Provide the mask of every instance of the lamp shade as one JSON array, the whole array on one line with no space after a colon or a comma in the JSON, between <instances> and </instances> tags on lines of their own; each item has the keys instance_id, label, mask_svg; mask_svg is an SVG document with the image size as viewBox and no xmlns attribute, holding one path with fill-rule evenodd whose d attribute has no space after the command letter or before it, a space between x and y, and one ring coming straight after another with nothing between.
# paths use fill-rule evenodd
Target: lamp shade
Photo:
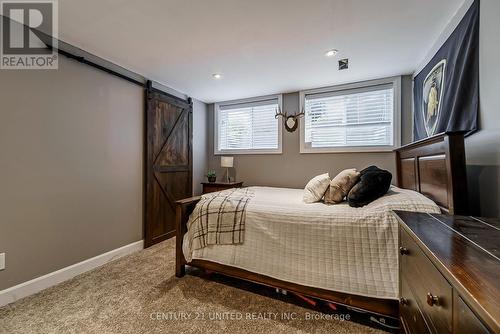
<instances>
[{"instance_id":1,"label":"lamp shade","mask_svg":"<svg viewBox=\"0 0 500 334\"><path fill-rule=\"evenodd\" d=\"M221 167L224 167L229 168L233 167L233 157L229 157L223 156L221 158Z\"/></svg>"}]
</instances>

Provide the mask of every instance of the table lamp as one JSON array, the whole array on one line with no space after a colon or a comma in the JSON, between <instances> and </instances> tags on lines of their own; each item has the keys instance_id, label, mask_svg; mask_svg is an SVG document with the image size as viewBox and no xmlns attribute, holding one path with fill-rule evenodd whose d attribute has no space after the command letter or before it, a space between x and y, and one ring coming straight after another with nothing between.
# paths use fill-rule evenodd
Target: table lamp
<instances>
[{"instance_id":1,"label":"table lamp","mask_svg":"<svg viewBox=\"0 0 500 334\"><path fill-rule=\"evenodd\" d=\"M230 181L229 176L229 168L232 168L233 166L233 157L222 156L221 159L221 167L226 168L226 180L229 184Z\"/></svg>"}]
</instances>

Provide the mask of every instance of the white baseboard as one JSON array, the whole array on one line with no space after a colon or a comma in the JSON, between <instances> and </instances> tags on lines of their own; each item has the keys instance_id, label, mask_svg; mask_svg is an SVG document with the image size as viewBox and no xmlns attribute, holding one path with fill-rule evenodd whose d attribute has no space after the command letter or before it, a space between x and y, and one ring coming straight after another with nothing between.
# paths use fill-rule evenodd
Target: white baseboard
<instances>
[{"instance_id":1,"label":"white baseboard","mask_svg":"<svg viewBox=\"0 0 500 334\"><path fill-rule=\"evenodd\" d=\"M83 261L31 280L1 291L0 292L0 307L16 301L23 298L60 283L114 260L144 248L144 242L141 240L110 251L105 253Z\"/></svg>"}]
</instances>

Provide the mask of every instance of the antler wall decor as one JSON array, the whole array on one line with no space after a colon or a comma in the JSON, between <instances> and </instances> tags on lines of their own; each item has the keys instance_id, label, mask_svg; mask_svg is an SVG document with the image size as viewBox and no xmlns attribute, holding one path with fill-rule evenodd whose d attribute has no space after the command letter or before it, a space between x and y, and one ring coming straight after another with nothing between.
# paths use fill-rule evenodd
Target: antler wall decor
<instances>
[{"instance_id":1,"label":"antler wall decor","mask_svg":"<svg viewBox=\"0 0 500 334\"><path fill-rule=\"evenodd\" d=\"M298 125L298 120L299 118L304 116L304 110L301 112L297 114L289 115L285 112L281 111L280 107L279 106L276 112L275 118L277 118L280 116L284 119L284 123L285 129L289 132L293 132L297 129Z\"/></svg>"}]
</instances>

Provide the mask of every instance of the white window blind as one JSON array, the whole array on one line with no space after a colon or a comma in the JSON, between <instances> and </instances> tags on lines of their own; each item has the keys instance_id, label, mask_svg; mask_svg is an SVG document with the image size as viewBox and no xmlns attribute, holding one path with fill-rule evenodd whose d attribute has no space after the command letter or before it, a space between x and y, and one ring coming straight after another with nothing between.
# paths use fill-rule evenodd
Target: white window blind
<instances>
[{"instance_id":1,"label":"white window blind","mask_svg":"<svg viewBox=\"0 0 500 334\"><path fill-rule=\"evenodd\" d=\"M394 88L392 84L337 91L305 94L304 147L311 150L329 148L356 147L368 147L393 146L395 141L394 132Z\"/></svg>"},{"instance_id":2,"label":"white window blind","mask_svg":"<svg viewBox=\"0 0 500 334\"><path fill-rule=\"evenodd\" d=\"M217 106L216 113L217 111L217 153L251 153L255 152L268 153L278 153L282 150L279 137L280 133L280 125L279 120L274 117L278 109L279 101L278 97L270 99L241 103L221 104Z\"/></svg>"}]
</instances>

